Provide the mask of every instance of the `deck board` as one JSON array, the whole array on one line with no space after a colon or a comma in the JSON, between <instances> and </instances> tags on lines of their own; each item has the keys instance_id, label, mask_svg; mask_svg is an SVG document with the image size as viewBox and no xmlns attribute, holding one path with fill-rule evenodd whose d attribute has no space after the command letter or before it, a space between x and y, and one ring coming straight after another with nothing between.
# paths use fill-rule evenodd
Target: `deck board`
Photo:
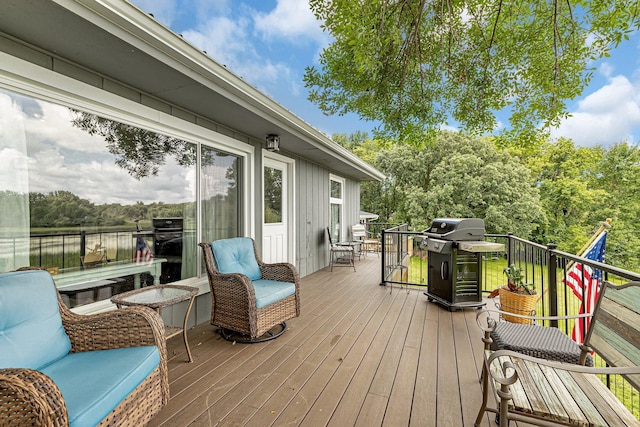
<instances>
[{"instance_id":1,"label":"deck board","mask_svg":"<svg viewBox=\"0 0 640 427\"><path fill-rule=\"evenodd\" d=\"M265 343L249 345L233 344L223 340L210 324L199 325L188 332L194 363L186 363L186 353L180 337L172 338L167 344L169 359L170 403L151 421L150 426L273 426L290 425L317 426L385 425L390 426L472 426L481 401L481 388L478 377L482 359L482 346L480 330L475 323L475 310L450 312L427 300L421 291L379 286L380 259L375 256L356 261L357 272L347 269L323 270L301 279L301 317L288 321L288 331L277 339ZM493 424L487 415L482 426L488 427Z\"/></svg>"}]
</instances>

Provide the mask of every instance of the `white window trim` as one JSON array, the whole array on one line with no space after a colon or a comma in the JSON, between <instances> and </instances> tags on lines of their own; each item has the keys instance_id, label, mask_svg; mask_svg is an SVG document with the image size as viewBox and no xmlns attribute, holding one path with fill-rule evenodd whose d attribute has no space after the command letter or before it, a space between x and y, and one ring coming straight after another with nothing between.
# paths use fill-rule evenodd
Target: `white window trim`
<instances>
[{"instance_id":1,"label":"white window trim","mask_svg":"<svg viewBox=\"0 0 640 427\"><path fill-rule=\"evenodd\" d=\"M329 184L329 223L331 219L331 204L338 204L341 206L340 213L340 235L343 241L346 239L344 219L345 215L344 208L345 188L346 180L338 175L330 174L328 186ZM337 182L341 184L341 198L335 198L331 196L331 181Z\"/></svg>"},{"instance_id":2,"label":"white window trim","mask_svg":"<svg viewBox=\"0 0 640 427\"><path fill-rule=\"evenodd\" d=\"M92 113L105 118L181 139L188 142L209 146L241 157L244 163L242 177L245 189L242 200L244 210L241 225L246 234L255 237L255 153L254 146L170 115L98 88L4 53L0 51L0 87L5 89L64 106ZM72 309L79 314L89 314L113 309L115 306L108 301L101 301ZM183 280L179 284L188 284L199 288L199 294L209 293L207 277ZM199 264L203 260L198 259L197 271L202 271ZM201 230L198 228L198 241L201 241ZM199 183L198 187L198 212L200 212L199 201Z\"/></svg>"}]
</instances>

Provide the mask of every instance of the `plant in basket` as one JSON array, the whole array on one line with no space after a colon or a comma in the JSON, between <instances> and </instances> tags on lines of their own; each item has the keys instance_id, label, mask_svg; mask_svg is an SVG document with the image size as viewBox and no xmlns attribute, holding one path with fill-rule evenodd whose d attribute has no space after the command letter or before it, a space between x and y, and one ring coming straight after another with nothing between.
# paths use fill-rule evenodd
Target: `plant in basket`
<instances>
[{"instance_id":1,"label":"plant in basket","mask_svg":"<svg viewBox=\"0 0 640 427\"><path fill-rule=\"evenodd\" d=\"M535 314L535 308L540 297L537 293L534 284L525 283L522 271L514 263L502 270L508 279L507 285L494 290L489 296L491 298L500 295L500 303L496 305L500 310L516 314L529 316ZM531 323L531 320L506 315L502 315L505 320L516 323Z\"/></svg>"}]
</instances>

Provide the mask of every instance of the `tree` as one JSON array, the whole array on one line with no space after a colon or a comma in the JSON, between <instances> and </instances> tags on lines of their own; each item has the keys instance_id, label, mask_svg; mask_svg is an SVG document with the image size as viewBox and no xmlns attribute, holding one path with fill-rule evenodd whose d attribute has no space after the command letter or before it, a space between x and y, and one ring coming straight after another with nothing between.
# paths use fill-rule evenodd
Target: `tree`
<instances>
[{"instance_id":1,"label":"tree","mask_svg":"<svg viewBox=\"0 0 640 427\"><path fill-rule=\"evenodd\" d=\"M363 119L380 121L385 132L403 137L421 135L425 129L433 130L453 119L472 132L490 132L497 128L496 111L510 110L511 132L527 138L535 136L537 129L557 125L567 114L565 102L580 95L591 78L590 62L606 55L640 25L640 12L637 0L529 0L506 2L502 0L310 0L311 8L335 41L321 52L320 68L307 67L304 79L310 90L309 98L328 114L358 113Z\"/></svg>"},{"instance_id":2,"label":"tree","mask_svg":"<svg viewBox=\"0 0 640 427\"><path fill-rule=\"evenodd\" d=\"M640 268L640 226L637 219L640 214L640 148L624 143L619 143L608 149L601 147L575 147L571 140L561 139L556 141L544 142L522 156L523 161L531 171L540 191L540 203L546 213L546 220L534 234L533 240L542 244L557 243L560 250L575 254L593 234L603 220L612 218L612 226L607 241L606 263L633 270Z\"/></svg>"},{"instance_id":3,"label":"tree","mask_svg":"<svg viewBox=\"0 0 640 427\"><path fill-rule=\"evenodd\" d=\"M533 183L530 173L517 159L505 151L499 151L490 140L475 138L465 134L444 131L439 133L436 141L421 148L409 146L396 146L379 154L377 164L389 177L388 185L396 195L394 219L399 222L409 222L415 229L425 229L436 217L471 217L484 218L488 233L500 233L513 232L520 237L528 238L544 219L544 213L540 205L538 190Z\"/></svg>"},{"instance_id":4,"label":"tree","mask_svg":"<svg viewBox=\"0 0 640 427\"><path fill-rule=\"evenodd\" d=\"M541 224L533 239L544 244L551 242L561 245L561 249L573 253L582 247L595 225L604 219L602 209L598 212L592 208L601 204L605 195L592 180L596 173L595 168L602 159L604 150L600 147L575 147L571 140L561 139L560 140L540 143L536 149L523 156L523 161L530 170L541 194L541 204L546 213L546 224Z\"/></svg>"},{"instance_id":5,"label":"tree","mask_svg":"<svg viewBox=\"0 0 640 427\"><path fill-rule=\"evenodd\" d=\"M640 145L633 146L623 142L615 145L606 151L595 167L595 172L589 180L605 194L595 210L595 211L612 218L612 229L607 240L607 262L616 265L635 271L640 271L640 197Z\"/></svg>"}]
</instances>

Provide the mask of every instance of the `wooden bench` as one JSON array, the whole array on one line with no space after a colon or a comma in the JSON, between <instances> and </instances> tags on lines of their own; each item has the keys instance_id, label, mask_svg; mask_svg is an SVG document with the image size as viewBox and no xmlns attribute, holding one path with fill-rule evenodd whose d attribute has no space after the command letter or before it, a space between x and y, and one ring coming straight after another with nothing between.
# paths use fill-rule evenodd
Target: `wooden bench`
<instances>
[{"instance_id":1,"label":"wooden bench","mask_svg":"<svg viewBox=\"0 0 640 427\"><path fill-rule=\"evenodd\" d=\"M483 401L474 426L480 426L486 411L499 414L500 427L507 427L510 420L522 421L535 425L547 426L556 425L583 426L640 426L640 422L605 385L595 374L622 375L636 390L640 390L640 298L640 281L618 286L605 282L602 287L585 340L585 346L593 350L607 363L608 367L591 367L542 359L509 350L492 351L490 334L485 330L485 357L482 377ZM497 408L488 407L490 395L495 397Z\"/></svg>"}]
</instances>

